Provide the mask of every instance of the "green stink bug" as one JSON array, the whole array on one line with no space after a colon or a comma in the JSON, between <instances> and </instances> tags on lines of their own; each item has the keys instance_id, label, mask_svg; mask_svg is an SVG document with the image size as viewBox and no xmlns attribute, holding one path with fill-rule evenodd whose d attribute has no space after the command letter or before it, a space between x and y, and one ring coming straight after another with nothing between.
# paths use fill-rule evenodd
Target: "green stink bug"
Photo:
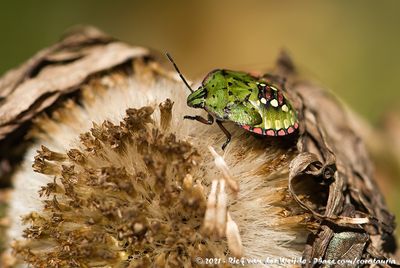
<instances>
[{"instance_id":1,"label":"green stink bug","mask_svg":"<svg viewBox=\"0 0 400 268\"><path fill-rule=\"evenodd\" d=\"M187 99L187 105L191 107L204 109L208 114L208 119L198 116L184 116L185 119L195 120L205 124L213 124L215 116L216 122L227 138L221 149L224 149L231 140L231 135L221 122L227 121L231 121L248 131L261 135L268 136L283 136L291 134L299 127L297 114L292 105L283 92L283 88L278 86L268 79L264 77L256 77L247 73L222 69L213 70L207 75L198 89L194 91L187 82L175 63L171 56L167 52L167 56L174 66L176 70L185 84L191 92Z\"/></svg>"}]
</instances>

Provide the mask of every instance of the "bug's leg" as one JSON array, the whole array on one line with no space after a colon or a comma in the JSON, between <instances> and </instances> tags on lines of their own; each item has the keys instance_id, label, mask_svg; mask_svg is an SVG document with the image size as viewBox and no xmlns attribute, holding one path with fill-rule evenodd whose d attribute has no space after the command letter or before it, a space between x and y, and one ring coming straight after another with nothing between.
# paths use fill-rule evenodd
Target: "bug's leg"
<instances>
[{"instance_id":1,"label":"bug's leg","mask_svg":"<svg viewBox=\"0 0 400 268\"><path fill-rule=\"evenodd\" d=\"M226 135L227 139L225 142L222 146L222 150L224 150L231 140L231 135L229 131L223 126L222 121L221 121L217 119L216 122L220 128L224 133Z\"/></svg>"},{"instance_id":2,"label":"bug's leg","mask_svg":"<svg viewBox=\"0 0 400 268\"><path fill-rule=\"evenodd\" d=\"M208 118L206 119L201 116L187 116L189 115L184 116L184 119L194 120L200 122L204 124L210 125L213 124L214 120L214 118L209 114L208 113Z\"/></svg>"}]
</instances>

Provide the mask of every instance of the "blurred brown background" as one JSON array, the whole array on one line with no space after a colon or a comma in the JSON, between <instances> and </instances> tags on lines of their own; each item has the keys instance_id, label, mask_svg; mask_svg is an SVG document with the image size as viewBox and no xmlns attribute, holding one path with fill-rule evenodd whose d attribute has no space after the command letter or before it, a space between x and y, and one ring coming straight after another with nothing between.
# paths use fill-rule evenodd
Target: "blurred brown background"
<instances>
[{"instance_id":1,"label":"blurred brown background","mask_svg":"<svg viewBox=\"0 0 400 268\"><path fill-rule=\"evenodd\" d=\"M318 81L333 91L356 111L377 127L381 126L382 119L389 110L394 110L399 103L400 90L397 90L400 83L400 1L243 1L125 1L63 0L55 1L3 1L0 5L0 30L1 34L0 57L0 74L24 61L40 49L54 43L66 29L76 24L91 24L118 38L131 44L147 46L162 51L170 51L186 76L193 79L202 77L210 70L217 67L246 70L264 70L272 65L281 48L287 49L305 75ZM400 216L400 201L398 197L400 185L397 179L392 179L382 184L392 210ZM398 173L398 166L394 174Z\"/></svg>"}]
</instances>

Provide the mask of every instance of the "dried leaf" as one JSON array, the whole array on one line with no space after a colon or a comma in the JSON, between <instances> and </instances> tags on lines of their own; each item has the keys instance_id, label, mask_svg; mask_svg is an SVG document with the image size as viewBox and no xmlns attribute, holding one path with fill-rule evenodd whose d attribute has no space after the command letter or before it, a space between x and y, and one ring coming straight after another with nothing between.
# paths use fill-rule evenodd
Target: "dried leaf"
<instances>
[{"instance_id":1,"label":"dried leaf","mask_svg":"<svg viewBox=\"0 0 400 268\"><path fill-rule=\"evenodd\" d=\"M51 105L61 96L75 91L91 75L110 69L131 59L145 56L150 53L147 49L140 47L132 47L112 39L92 28L85 29L71 33L58 43L37 53L34 57L17 69L6 73L4 77L0 79L0 140L4 138L11 132L43 110Z\"/></svg>"},{"instance_id":2,"label":"dried leaf","mask_svg":"<svg viewBox=\"0 0 400 268\"><path fill-rule=\"evenodd\" d=\"M330 94L316 85L300 80L295 72L294 65L286 55L285 55L278 60L277 74L288 79L287 87L292 90L288 93L293 96L295 105L300 114L300 135L297 146L299 153L290 164L289 189L295 200L305 209L312 213L315 219L319 220L320 228L316 235L312 234L309 238L309 246L304 250L304 255L307 259L328 257L328 253L332 255L332 247L339 248L346 248L346 244L360 245L349 249L352 252L347 254L366 257L370 255L363 246L366 242L370 243L384 256L390 253L381 246L387 240L393 240L394 217L388 210L374 180L372 170L372 164L360 135L353 128L353 123L340 103ZM323 190L313 192L314 196L308 196L296 191L296 185L310 183L308 188ZM320 201L323 194L328 194L324 204L313 202L314 199ZM378 234L380 239L372 240L370 236ZM337 251L335 257L345 253ZM346 238L341 237L345 231Z\"/></svg>"}]
</instances>

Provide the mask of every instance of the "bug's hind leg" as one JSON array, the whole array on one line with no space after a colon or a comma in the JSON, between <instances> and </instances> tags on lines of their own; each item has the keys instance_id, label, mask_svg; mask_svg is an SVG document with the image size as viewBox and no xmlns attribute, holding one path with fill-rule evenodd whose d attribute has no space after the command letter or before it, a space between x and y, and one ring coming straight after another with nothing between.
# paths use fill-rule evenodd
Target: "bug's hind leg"
<instances>
[{"instance_id":1,"label":"bug's hind leg","mask_svg":"<svg viewBox=\"0 0 400 268\"><path fill-rule=\"evenodd\" d=\"M213 124L214 120L214 118L209 114L208 113L208 118L206 119L201 116L187 116L189 115L184 116L184 119L194 120L200 122L204 124L211 125Z\"/></svg>"},{"instance_id":2,"label":"bug's hind leg","mask_svg":"<svg viewBox=\"0 0 400 268\"><path fill-rule=\"evenodd\" d=\"M223 126L222 121L221 121L217 119L216 122L221 130L223 131L226 136L226 138L227 138L225 142L222 146L222 150L224 150L231 140L231 135L229 131Z\"/></svg>"}]
</instances>

